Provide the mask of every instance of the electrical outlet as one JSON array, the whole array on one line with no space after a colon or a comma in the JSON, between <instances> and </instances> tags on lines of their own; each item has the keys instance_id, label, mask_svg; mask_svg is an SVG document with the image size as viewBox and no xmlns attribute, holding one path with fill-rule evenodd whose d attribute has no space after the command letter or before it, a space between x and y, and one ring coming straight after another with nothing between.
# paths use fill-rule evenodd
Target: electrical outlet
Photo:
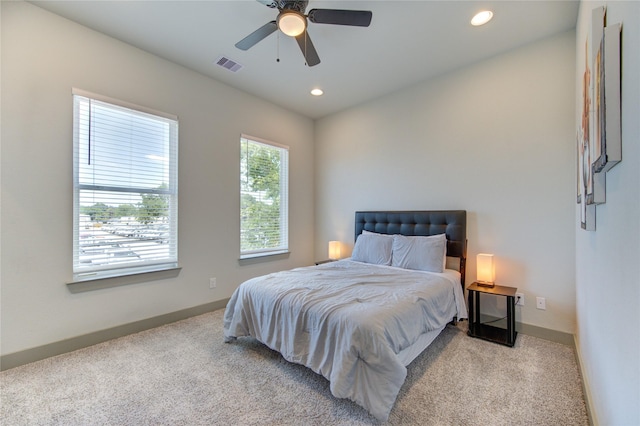
<instances>
[{"instance_id":1,"label":"electrical outlet","mask_svg":"<svg viewBox=\"0 0 640 426\"><path fill-rule=\"evenodd\" d=\"M215 277L211 277L209 281L209 288L212 289L216 288L217 284L216 279Z\"/></svg>"},{"instance_id":2,"label":"electrical outlet","mask_svg":"<svg viewBox=\"0 0 640 426\"><path fill-rule=\"evenodd\" d=\"M536 305L537 309L546 310L546 302L545 298L541 297L536 297Z\"/></svg>"},{"instance_id":3,"label":"electrical outlet","mask_svg":"<svg viewBox=\"0 0 640 426\"><path fill-rule=\"evenodd\" d=\"M516 305L520 306L524 306L525 304L524 294L522 293L515 293L515 296L517 301Z\"/></svg>"}]
</instances>

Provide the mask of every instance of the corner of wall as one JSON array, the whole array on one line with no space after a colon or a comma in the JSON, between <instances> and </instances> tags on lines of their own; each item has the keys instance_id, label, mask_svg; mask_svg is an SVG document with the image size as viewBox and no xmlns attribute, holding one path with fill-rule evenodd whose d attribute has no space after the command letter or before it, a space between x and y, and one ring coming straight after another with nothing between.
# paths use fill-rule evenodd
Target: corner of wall
<instances>
[{"instance_id":1,"label":"corner of wall","mask_svg":"<svg viewBox=\"0 0 640 426\"><path fill-rule=\"evenodd\" d=\"M599 424L595 409L592 404L593 399L591 393L591 386L583 364L581 352L577 334L574 335L573 347L580 377L582 382L582 390L590 426L598 425Z\"/></svg>"}]
</instances>

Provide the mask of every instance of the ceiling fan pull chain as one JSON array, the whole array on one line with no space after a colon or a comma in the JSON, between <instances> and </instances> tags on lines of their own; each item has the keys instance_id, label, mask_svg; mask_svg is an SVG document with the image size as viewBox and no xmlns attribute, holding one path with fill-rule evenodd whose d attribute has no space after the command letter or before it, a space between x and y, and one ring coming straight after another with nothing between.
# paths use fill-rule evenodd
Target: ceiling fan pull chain
<instances>
[{"instance_id":1,"label":"ceiling fan pull chain","mask_svg":"<svg viewBox=\"0 0 640 426\"><path fill-rule=\"evenodd\" d=\"M280 63L279 52L279 40L280 36L278 31L277 36L277 57L276 62Z\"/></svg>"}]
</instances>

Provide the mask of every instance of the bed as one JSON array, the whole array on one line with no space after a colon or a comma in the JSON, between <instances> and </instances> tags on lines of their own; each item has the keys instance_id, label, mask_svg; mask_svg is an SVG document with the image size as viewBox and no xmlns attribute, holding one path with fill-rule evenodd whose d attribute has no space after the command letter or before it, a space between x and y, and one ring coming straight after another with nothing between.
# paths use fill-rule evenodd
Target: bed
<instances>
[{"instance_id":1,"label":"bed","mask_svg":"<svg viewBox=\"0 0 640 426\"><path fill-rule=\"evenodd\" d=\"M237 288L227 305L224 317L224 340L231 343L242 337L252 337L280 353L288 361L304 365L329 380L331 393L338 398L348 398L363 407L379 420L387 420L407 373L406 367L429 345L448 324L467 317L464 295L464 285L466 254L466 210L445 211L381 211L355 212L355 243L352 256L347 259L273 273L248 280Z\"/></svg>"}]
</instances>

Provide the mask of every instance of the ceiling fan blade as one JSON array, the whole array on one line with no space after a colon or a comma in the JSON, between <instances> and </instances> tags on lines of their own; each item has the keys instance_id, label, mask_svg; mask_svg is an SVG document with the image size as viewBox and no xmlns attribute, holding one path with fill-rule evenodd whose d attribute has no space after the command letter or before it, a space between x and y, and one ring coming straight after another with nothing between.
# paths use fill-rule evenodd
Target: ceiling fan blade
<instances>
[{"instance_id":1,"label":"ceiling fan blade","mask_svg":"<svg viewBox=\"0 0 640 426\"><path fill-rule=\"evenodd\" d=\"M329 24L354 26L369 27L372 17L372 12L370 11L347 10L331 9L311 9L308 14L308 18L312 23Z\"/></svg>"},{"instance_id":2,"label":"ceiling fan blade","mask_svg":"<svg viewBox=\"0 0 640 426\"><path fill-rule=\"evenodd\" d=\"M295 37L302 52L306 62L309 67L315 66L320 63L320 60L316 50L309 36L307 31L305 31L297 37Z\"/></svg>"},{"instance_id":3,"label":"ceiling fan blade","mask_svg":"<svg viewBox=\"0 0 640 426\"><path fill-rule=\"evenodd\" d=\"M276 21L271 21L259 28L255 31L234 45L238 48L242 50L247 50L274 32L278 29Z\"/></svg>"}]
</instances>

